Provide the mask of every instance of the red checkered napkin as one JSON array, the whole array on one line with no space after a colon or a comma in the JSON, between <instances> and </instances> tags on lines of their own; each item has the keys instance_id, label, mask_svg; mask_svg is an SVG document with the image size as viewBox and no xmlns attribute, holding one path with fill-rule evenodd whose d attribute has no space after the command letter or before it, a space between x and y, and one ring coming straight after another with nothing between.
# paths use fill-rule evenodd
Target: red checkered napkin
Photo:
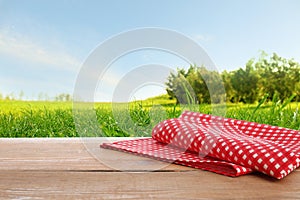
<instances>
[{"instance_id":1,"label":"red checkered napkin","mask_svg":"<svg viewBox=\"0 0 300 200\"><path fill-rule=\"evenodd\" d=\"M238 176L249 173L253 171L258 171L273 177L280 179L286 176L299 166L300 161L299 154L300 131L239 120L218 117L192 112L186 111L178 118L166 120L156 125L152 132L152 138L123 141L111 143L104 143L100 147L127 152L164 161L206 170L230 176Z\"/></svg>"}]
</instances>

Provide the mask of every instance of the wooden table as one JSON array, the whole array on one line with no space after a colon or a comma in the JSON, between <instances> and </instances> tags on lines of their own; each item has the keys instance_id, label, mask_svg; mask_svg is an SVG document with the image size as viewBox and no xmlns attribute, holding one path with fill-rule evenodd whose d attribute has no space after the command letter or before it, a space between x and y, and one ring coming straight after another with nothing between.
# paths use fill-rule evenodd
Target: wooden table
<instances>
[{"instance_id":1,"label":"wooden table","mask_svg":"<svg viewBox=\"0 0 300 200\"><path fill-rule=\"evenodd\" d=\"M300 171L297 170L282 180L275 180L259 174L246 175L236 178L232 178L210 172L165 163L132 155L99 148L99 144L107 139L91 138L89 142L80 138L59 138L11 139L1 138L0 143L0 199L125 199L223 199L300 199ZM95 155L100 152L99 156L104 156L103 160Z\"/></svg>"}]
</instances>

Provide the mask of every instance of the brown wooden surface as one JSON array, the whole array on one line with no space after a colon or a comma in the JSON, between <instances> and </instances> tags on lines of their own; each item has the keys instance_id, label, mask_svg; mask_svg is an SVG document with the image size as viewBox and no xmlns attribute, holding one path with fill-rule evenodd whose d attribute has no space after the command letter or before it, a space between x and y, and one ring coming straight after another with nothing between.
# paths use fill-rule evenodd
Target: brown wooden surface
<instances>
[{"instance_id":1,"label":"brown wooden surface","mask_svg":"<svg viewBox=\"0 0 300 200\"><path fill-rule=\"evenodd\" d=\"M297 170L282 180L275 180L259 174L246 175L236 178L232 178L200 170L160 162L124 153L100 149L99 145L104 139L93 139L83 140L79 138L68 138L10 139L1 138L0 143L0 199L300 199L300 171Z\"/></svg>"}]
</instances>

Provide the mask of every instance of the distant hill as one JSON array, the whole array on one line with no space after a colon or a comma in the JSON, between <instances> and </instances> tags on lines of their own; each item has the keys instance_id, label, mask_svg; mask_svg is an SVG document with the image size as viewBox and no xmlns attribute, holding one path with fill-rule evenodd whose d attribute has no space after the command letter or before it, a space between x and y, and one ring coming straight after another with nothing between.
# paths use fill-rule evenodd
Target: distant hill
<instances>
[{"instance_id":1,"label":"distant hill","mask_svg":"<svg viewBox=\"0 0 300 200\"><path fill-rule=\"evenodd\" d=\"M174 99L170 99L170 96L167 94L164 94L160 95L153 97L148 98L142 102L154 104L166 105L171 104L175 104L176 102L176 100Z\"/></svg>"}]
</instances>

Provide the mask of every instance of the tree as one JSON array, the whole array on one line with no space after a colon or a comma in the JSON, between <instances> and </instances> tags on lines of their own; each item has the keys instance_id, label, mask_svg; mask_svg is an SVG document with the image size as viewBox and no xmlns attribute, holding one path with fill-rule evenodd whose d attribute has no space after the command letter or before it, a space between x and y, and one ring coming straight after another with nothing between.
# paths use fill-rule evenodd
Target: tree
<instances>
[{"instance_id":1,"label":"tree","mask_svg":"<svg viewBox=\"0 0 300 200\"><path fill-rule=\"evenodd\" d=\"M228 102L232 102L233 104L234 100L235 102L236 92L233 88L231 81L233 74L233 72L227 72L226 70L222 72L222 77L224 85L224 86L226 93L226 101Z\"/></svg>"},{"instance_id":2,"label":"tree","mask_svg":"<svg viewBox=\"0 0 300 200\"><path fill-rule=\"evenodd\" d=\"M66 93L62 93L60 94L55 97L55 101L71 101L71 95Z\"/></svg>"},{"instance_id":3,"label":"tree","mask_svg":"<svg viewBox=\"0 0 300 200\"><path fill-rule=\"evenodd\" d=\"M187 72L183 69L177 69L177 74L171 73L166 84L168 93L171 98L176 98L177 103L187 103L192 102L197 103L195 102L204 103L219 103L225 101L225 93L222 78L218 72L214 71L210 71L203 67L198 67L194 65L191 65Z\"/></svg>"},{"instance_id":4,"label":"tree","mask_svg":"<svg viewBox=\"0 0 300 200\"><path fill-rule=\"evenodd\" d=\"M19 100L22 100L24 97L24 92L21 90L19 94Z\"/></svg>"},{"instance_id":5,"label":"tree","mask_svg":"<svg viewBox=\"0 0 300 200\"><path fill-rule=\"evenodd\" d=\"M233 72L233 74L231 77L231 81L232 87L235 91L235 102L239 102L241 101L247 103L254 103L258 98L259 91L258 82L260 77L253 67L254 62L253 58L247 62L245 70L241 68Z\"/></svg>"},{"instance_id":6,"label":"tree","mask_svg":"<svg viewBox=\"0 0 300 200\"><path fill-rule=\"evenodd\" d=\"M193 88L187 80L187 77L189 72L185 72L185 70L183 69L177 69L177 73L176 74L172 72L171 73L168 78L166 83L165 83L167 87L166 90L171 99L176 99L176 104L181 103L185 104L193 102L197 102L196 96L193 90Z\"/></svg>"},{"instance_id":7,"label":"tree","mask_svg":"<svg viewBox=\"0 0 300 200\"><path fill-rule=\"evenodd\" d=\"M225 93L223 81L222 76L216 71L212 71L208 70L204 67L198 67L194 66L196 72L196 76L193 76L193 80L189 78L191 76L188 76L188 80L192 85L194 85L193 89L194 89L196 93L200 103L220 103L225 101Z\"/></svg>"},{"instance_id":8,"label":"tree","mask_svg":"<svg viewBox=\"0 0 300 200\"><path fill-rule=\"evenodd\" d=\"M260 83L260 87L262 88L261 93L269 93L269 98L273 98L274 95L278 95L281 100L287 99L294 94L299 95L299 90L297 89L300 81L300 64L296 62L292 59L288 60L279 56L275 53L269 57L264 53L255 64L256 69L261 76Z\"/></svg>"},{"instance_id":9,"label":"tree","mask_svg":"<svg viewBox=\"0 0 300 200\"><path fill-rule=\"evenodd\" d=\"M219 103L225 101L251 103L253 103L264 97L268 94L268 98L278 97L282 101L296 95L294 100L299 101L300 99L300 64L291 59L286 59L279 56L274 52L270 57L263 51L258 59L251 59L246 63L245 68L240 68L237 70L230 72L225 71L220 74L215 71L210 71L203 67L198 67L192 64L186 72L184 69L177 69L177 73L171 73L166 84L168 93L172 98L176 98L177 103L187 103L191 102L208 103ZM226 90L227 99L223 98Z\"/></svg>"}]
</instances>

